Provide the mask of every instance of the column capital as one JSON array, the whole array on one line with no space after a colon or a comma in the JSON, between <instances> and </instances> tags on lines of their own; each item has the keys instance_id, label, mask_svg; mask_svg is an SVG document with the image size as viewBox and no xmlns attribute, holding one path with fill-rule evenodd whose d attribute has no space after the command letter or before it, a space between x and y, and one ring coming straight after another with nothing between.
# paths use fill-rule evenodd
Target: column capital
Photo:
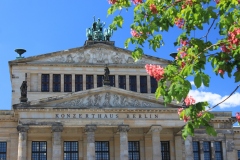
<instances>
[{"instance_id":1,"label":"column capital","mask_svg":"<svg viewBox=\"0 0 240 160\"><path fill-rule=\"evenodd\" d=\"M27 125L18 125L17 128L18 132L27 132L29 130L29 126Z\"/></svg>"},{"instance_id":2,"label":"column capital","mask_svg":"<svg viewBox=\"0 0 240 160\"><path fill-rule=\"evenodd\" d=\"M52 132L62 132L63 130L63 126L61 125L53 125L52 128Z\"/></svg>"},{"instance_id":3,"label":"column capital","mask_svg":"<svg viewBox=\"0 0 240 160\"><path fill-rule=\"evenodd\" d=\"M121 132L128 132L130 129L129 125L119 125L118 127L118 131Z\"/></svg>"},{"instance_id":4,"label":"column capital","mask_svg":"<svg viewBox=\"0 0 240 160\"><path fill-rule=\"evenodd\" d=\"M152 132L150 133L155 132L160 132L162 130L162 126L160 125L152 125L150 128L149 132Z\"/></svg>"},{"instance_id":5,"label":"column capital","mask_svg":"<svg viewBox=\"0 0 240 160\"><path fill-rule=\"evenodd\" d=\"M85 128L85 132L95 132L97 128L97 126L95 125L86 125Z\"/></svg>"}]
</instances>

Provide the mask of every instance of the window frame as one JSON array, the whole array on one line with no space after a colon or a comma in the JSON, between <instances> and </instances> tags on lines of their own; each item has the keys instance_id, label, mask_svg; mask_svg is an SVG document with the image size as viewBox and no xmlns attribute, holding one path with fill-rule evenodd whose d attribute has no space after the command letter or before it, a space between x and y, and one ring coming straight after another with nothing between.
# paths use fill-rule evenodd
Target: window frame
<instances>
[{"instance_id":1,"label":"window frame","mask_svg":"<svg viewBox=\"0 0 240 160\"><path fill-rule=\"evenodd\" d=\"M148 93L147 82L147 76L140 76L140 93ZM143 78L144 78L144 79L143 80Z\"/></svg>"},{"instance_id":2,"label":"window frame","mask_svg":"<svg viewBox=\"0 0 240 160\"><path fill-rule=\"evenodd\" d=\"M211 151L211 142L209 141L203 141L203 148L204 160L205 158L205 153L209 153L209 157L211 158L212 154L211 153L212 149ZM208 143L209 148L208 146L208 149L210 150L206 151L205 150L204 146L205 148L205 146L204 143Z\"/></svg>"},{"instance_id":3,"label":"window frame","mask_svg":"<svg viewBox=\"0 0 240 160\"><path fill-rule=\"evenodd\" d=\"M63 144L63 160L65 160L65 156L64 158L65 153L70 153L70 159L71 160L72 160L72 154L71 153L77 153L77 160L79 159L79 142L77 141L64 141ZM77 143L77 151L72 151L72 143L74 143L72 142ZM70 143L70 151L65 151L65 143Z\"/></svg>"},{"instance_id":4,"label":"window frame","mask_svg":"<svg viewBox=\"0 0 240 160\"><path fill-rule=\"evenodd\" d=\"M32 141L31 155L31 159L33 159L33 153L37 153L38 154L38 158L36 159L40 159L40 153L45 153L46 155L46 159L44 160L47 160L47 141ZM46 145L46 150L44 151L40 151L40 143L45 143ZM38 143L38 145L39 151L33 151L33 143Z\"/></svg>"},{"instance_id":5,"label":"window frame","mask_svg":"<svg viewBox=\"0 0 240 160\"><path fill-rule=\"evenodd\" d=\"M133 75L130 75L129 78L129 90L135 92L137 92L137 76ZM134 79L135 77L135 81Z\"/></svg>"},{"instance_id":6,"label":"window frame","mask_svg":"<svg viewBox=\"0 0 240 160\"><path fill-rule=\"evenodd\" d=\"M104 156L103 158L103 154L100 154L101 156L99 160L104 159L105 160L110 160L110 152L109 141L95 141L95 151L95 155L97 155L96 153L108 153L108 159L106 159ZM107 147L108 150L107 151L103 151L102 149L102 147L103 149L102 144L105 143L107 142L108 146ZM96 146L97 146L96 143L100 143L101 149L101 151L97 151ZM96 160L98 160L97 157L98 156L96 156Z\"/></svg>"},{"instance_id":7,"label":"window frame","mask_svg":"<svg viewBox=\"0 0 240 160\"><path fill-rule=\"evenodd\" d=\"M75 77L75 92L82 91L83 91L83 75L79 74L76 74Z\"/></svg>"},{"instance_id":8,"label":"window frame","mask_svg":"<svg viewBox=\"0 0 240 160\"><path fill-rule=\"evenodd\" d=\"M129 160L140 160L141 159L140 154L140 145L139 141L128 141L128 148ZM138 145L137 152L136 150L135 152L133 147L131 151L130 149L129 145L130 147L129 143L137 143ZM136 155L133 153L137 153L139 158L140 159L135 159L137 158L133 156Z\"/></svg>"},{"instance_id":9,"label":"window frame","mask_svg":"<svg viewBox=\"0 0 240 160\"><path fill-rule=\"evenodd\" d=\"M5 155L6 159L5 160L7 159L7 142L1 141L0 143L0 147L2 145L1 144L5 144L5 149L4 147L5 151L6 152L1 152L1 147L0 149L0 155ZM1 158L1 157L0 156L0 158Z\"/></svg>"},{"instance_id":10,"label":"window frame","mask_svg":"<svg viewBox=\"0 0 240 160\"><path fill-rule=\"evenodd\" d=\"M50 75L48 74L41 74L41 92L49 92L50 84ZM45 79L47 79L47 81L43 81L43 79L47 78ZM45 88L44 90L45 84L47 89L45 91ZM45 76L46 76L48 77L44 77Z\"/></svg>"},{"instance_id":11,"label":"window frame","mask_svg":"<svg viewBox=\"0 0 240 160\"><path fill-rule=\"evenodd\" d=\"M118 87L122 89L126 89L126 75L118 75Z\"/></svg>"},{"instance_id":12,"label":"window frame","mask_svg":"<svg viewBox=\"0 0 240 160\"><path fill-rule=\"evenodd\" d=\"M194 160L199 160L201 159L200 154L200 145L199 141L193 141L192 146L193 146L193 156ZM197 145L197 150L194 150L195 146L194 148L194 143L198 144ZM195 156L194 155L197 154L198 155L198 159L195 159Z\"/></svg>"},{"instance_id":13,"label":"window frame","mask_svg":"<svg viewBox=\"0 0 240 160\"><path fill-rule=\"evenodd\" d=\"M215 157L216 160L223 160L223 155L222 142L220 141L215 141L214 143ZM220 151L219 149L218 151L216 146L218 142L220 146ZM217 159L217 155L216 157L217 153L220 153L220 159Z\"/></svg>"},{"instance_id":14,"label":"window frame","mask_svg":"<svg viewBox=\"0 0 240 160\"><path fill-rule=\"evenodd\" d=\"M61 74L53 74L53 83L52 81L53 87L52 85L53 89L53 92L61 92ZM58 79L59 79L59 81L55 81Z\"/></svg>"},{"instance_id":15,"label":"window frame","mask_svg":"<svg viewBox=\"0 0 240 160\"><path fill-rule=\"evenodd\" d=\"M64 92L72 92L72 75L70 74L64 74ZM70 76L70 81L66 82L66 79L68 79L67 76ZM66 86L69 85L69 87Z\"/></svg>"},{"instance_id":16,"label":"window frame","mask_svg":"<svg viewBox=\"0 0 240 160\"><path fill-rule=\"evenodd\" d=\"M168 141L161 141L161 154L162 160L170 160L171 159L170 152L170 142ZM163 144L166 143L168 147L167 146L167 151L163 151ZM163 153L167 153L167 156L169 157L164 157Z\"/></svg>"},{"instance_id":17,"label":"window frame","mask_svg":"<svg viewBox=\"0 0 240 160\"><path fill-rule=\"evenodd\" d=\"M93 89L94 87L94 75L86 75L86 90ZM92 77L90 79L90 82L88 81L88 77Z\"/></svg>"},{"instance_id":18,"label":"window frame","mask_svg":"<svg viewBox=\"0 0 240 160\"><path fill-rule=\"evenodd\" d=\"M115 77L116 79L115 75L109 75L110 86L115 87Z\"/></svg>"}]
</instances>

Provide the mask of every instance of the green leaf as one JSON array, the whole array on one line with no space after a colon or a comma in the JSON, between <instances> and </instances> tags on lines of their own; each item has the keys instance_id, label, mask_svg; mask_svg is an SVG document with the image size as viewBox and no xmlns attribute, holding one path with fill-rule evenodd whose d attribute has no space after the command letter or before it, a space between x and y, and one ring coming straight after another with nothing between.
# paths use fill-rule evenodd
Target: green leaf
<instances>
[{"instance_id":1,"label":"green leaf","mask_svg":"<svg viewBox=\"0 0 240 160\"><path fill-rule=\"evenodd\" d=\"M202 73L202 81L204 85L204 86L209 87L210 77L207 75Z\"/></svg>"},{"instance_id":2,"label":"green leaf","mask_svg":"<svg viewBox=\"0 0 240 160\"><path fill-rule=\"evenodd\" d=\"M235 82L239 82L240 80L240 72L238 71L237 70L234 74L235 78Z\"/></svg>"},{"instance_id":3,"label":"green leaf","mask_svg":"<svg viewBox=\"0 0 240 160\"><path fill-rule=\"evenodd\" d=\"M198 72L194 78L194 83L197 88L201 87L202 83L202 79L200 74Z\"/></svg>"}]
</instances>

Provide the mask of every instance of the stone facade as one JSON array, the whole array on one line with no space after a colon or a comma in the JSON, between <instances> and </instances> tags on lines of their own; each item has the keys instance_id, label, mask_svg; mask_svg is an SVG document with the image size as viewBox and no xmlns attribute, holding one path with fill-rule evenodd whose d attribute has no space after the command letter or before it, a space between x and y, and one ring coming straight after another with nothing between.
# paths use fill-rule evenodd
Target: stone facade
<instances>
[{"instance_id":1,"label":"stone facade","mask_svg":"<svg viewBox=\"0 0 240 160\"><path fill-rule=\"evenodd\" d=\"M83 47L16 60L9 62L12 85L12 102L13 106L11 111L0 111L0 144L6 145L6 152L0 153L6 155L7 160L29 160L34 159L34 154L37 158L41 153L33 149L35 145L44 146L42 152L45 159L52 160L64 160L64 157L71 155L69 159L90 160L100 159L121 160L126 160L133 156L137 156L142 160L192 160L195 153L203 160L207 153L204 149L208 143L210 159L214 159L220 154L223 160L232 160L237 159L238 152L240 149L240 129L231 125L236 121L231 112L214 112L215 118L212 122L218 133L217 137L212 137L207 135L204 129L197 129L194 137L188 137L185 142L181 136L181 130L184 125L183 121L179 120L177 110L180 104L173 103L165 107L162 102L162 99L156 100L152 92L151 78L147 74L144 67L146 63L152 63L166 66L170 61L148 56L144 56L142 60L136 63L132 60L130 51L115 47L111 43L107 44L102 42L96 43L95 42L91 45L86 45L92 43L86 43ZM114 75L114 86L99 86L98 76L104 74L104 69L106 63L110 70L110 75ZM27 81L28 89L28 102L24 103L20 103L19 99L21 94L19 89L23 81ZM82 75L82 91L76 91L75 75ZM61 77L58 85L60 89L58 92L54 92L54 87L53 78L56 73ZM49 75L48 81L47 92L42 90L43 81L42 77L43 73ZM64 75L71 75L70 88L71 92L65 92L66 86ZM131 91L131 76L136 76L136 92ZM92 88L87 88L89 81L85 76L92 75ZM119 76L125 76L124 90L121 87ZM146 81L146 91L141 91L142 83L142 76ZM68 144L75 146L75 150L70 147L71 153L66 150ZM107 148L104 153L99 146L106 146L107 143ZM193 147L193 144L197 144L198 150Z\"/></svg>"}]
</instances>

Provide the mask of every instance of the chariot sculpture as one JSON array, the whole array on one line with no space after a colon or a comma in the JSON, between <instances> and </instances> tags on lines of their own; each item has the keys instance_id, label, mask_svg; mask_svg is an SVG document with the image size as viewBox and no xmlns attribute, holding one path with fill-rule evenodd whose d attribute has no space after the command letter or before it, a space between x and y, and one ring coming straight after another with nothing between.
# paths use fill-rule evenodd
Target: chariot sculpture
<instances>
[{"instance_id":1,"label":"chariot sculpture","mask_svg":"<svg viewBox=\"0 0 240 160\"><path fill-rule=\"evenodd\" d=\"M110 28L109 27L104 29L104 30L103 32L103 28L105 25L104 21L103 24L98 17L98 19L97 23L95 20L95 18L94 16L94 21L92 27L86 29L86 32L87 40L100 41L110 41L110 38L113 34L113 30Z\"/></svg>"}]
</instances>

